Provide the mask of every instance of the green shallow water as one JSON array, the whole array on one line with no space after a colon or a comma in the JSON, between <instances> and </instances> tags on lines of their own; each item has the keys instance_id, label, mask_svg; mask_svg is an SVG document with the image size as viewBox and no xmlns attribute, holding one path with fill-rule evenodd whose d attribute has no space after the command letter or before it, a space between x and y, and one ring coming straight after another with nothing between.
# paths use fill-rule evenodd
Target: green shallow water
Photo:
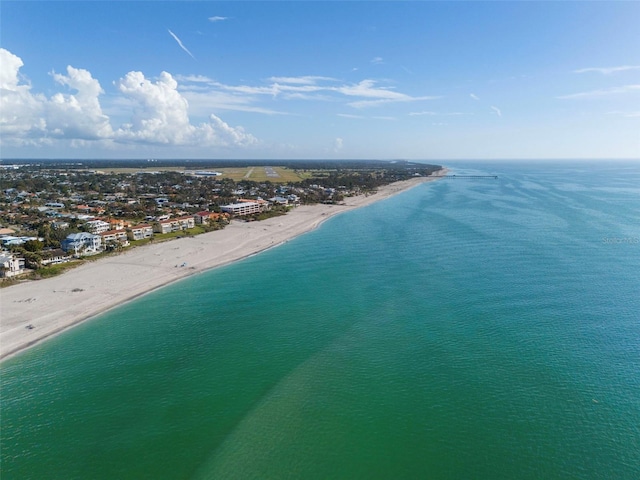
<instances>
[{"instance_id":1,"label":"green shallow water","mask_svg":"<svg viewBox=\"0 0 640 480\"><path fill-rule=\"evenodd\" d=\"M445 180L421 186L391 199L331 219L317 230L250 259L179 282L105 314L2 364L2 479L36 479L381 478L490 479L640 478L640 241L640 167L636 164L458 164L453 164L457 174L497 173L501 178L489 181Z\"/></svg>"}]
</instances>

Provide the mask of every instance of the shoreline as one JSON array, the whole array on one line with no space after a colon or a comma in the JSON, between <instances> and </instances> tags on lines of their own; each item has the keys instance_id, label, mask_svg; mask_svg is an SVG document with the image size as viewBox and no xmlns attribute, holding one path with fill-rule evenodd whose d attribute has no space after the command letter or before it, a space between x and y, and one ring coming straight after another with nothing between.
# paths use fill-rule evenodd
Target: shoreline
<instances>
[{"instance_id":1,"label":"shoreline","mask_svg":"<svg viewBox=\"0 0 640 480\"><path fill-rule=\"evenodd\" d=\"M437 180L449 171L445 167L429 177L419 177L382 186L375 194L346 198L343 205L302 205L284 215L257 222L232 221L225 229L157 244L150 244L84 264L55 277L21 283L0 289L0 362L16 355L79 324L119 306L184 278L236 262L283 244L292 239L315 229L326 220L341 213L363 207L398 194L423 183Z\"/></svg>"}]
</instances>

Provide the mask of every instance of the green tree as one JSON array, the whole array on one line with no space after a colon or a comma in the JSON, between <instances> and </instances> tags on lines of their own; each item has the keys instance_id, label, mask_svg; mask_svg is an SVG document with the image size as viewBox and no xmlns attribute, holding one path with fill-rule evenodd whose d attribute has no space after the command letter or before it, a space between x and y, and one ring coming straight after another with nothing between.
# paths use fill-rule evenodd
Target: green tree
<instances>
[{"instance_id":1,"label":"green tree","mask_svg":"<svg viewBox=\"0 0 640 480\"><path fill-rule=\"evenodd\" d=\"M44 243L38 240L29 240L24 243L24 249L29 252L37 252L41 251L44 247Z\"/></svg>"}]
</instances>

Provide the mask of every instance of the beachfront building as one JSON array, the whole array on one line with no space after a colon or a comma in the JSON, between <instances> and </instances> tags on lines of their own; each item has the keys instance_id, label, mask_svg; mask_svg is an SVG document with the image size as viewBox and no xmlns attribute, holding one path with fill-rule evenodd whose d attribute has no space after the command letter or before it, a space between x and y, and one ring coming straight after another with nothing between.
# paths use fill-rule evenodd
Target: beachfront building
<instances>
[{"instance_id":1,"label":"beachfront building","mask_svg":"<svg viewBox=\"0 0 640 480\"><path fill-rule=\"evenodd\" d=\"M263 204L253 201L245 201L221 206L221 211L237 216L244 216L259 213L263 211Z\"/></svg>"},{"instance_id":2,"label":"beachfront building","mask_svg":"<svg viewBox=\"0 0 640 480\"><path fill-rule=\"evenodd\" d=\"M289 205L289 199L286 197L279 196L275 196L275 197L268 199L274 204L275 204L287 206Z\"/></svg>"},{"instance_id":3,"label":"beachfront building","mask_svg":"<svg viewBox=\"0 0 640 480\"><path fill-rule=\"evenodd\" d=\"M72 253L76 256L99 253L102 249L102 240L101 236L85 232L78 233L74 233L67 236L66 239L61 242L61 247L65 252Z\"/></svg>"},{"instance_id":4,"label":"beachfront building","mask_svg":"<svg viewBox=\"0 0 640 480\"><path fill-rule=\"evenodd\" d=\"M44 266L58 264L68 262L72 257L61 249L55 249L51 250L45 250L41 251L42 258L41 263Z\"/></svg>"},{"instance_id":5,"label":"beachfront building","mask_svg":"<svg viewBox=\"0 0 640 480\"><path fill-rule=\"evenodd\" d=\"M140 224L130 228L128 233L130 240L141 240L153 237L153 227L148 224Z\"/></svg>"},{"instance_id":6,"label":"beachfront building","mask_svg":"<svg viewBox=\"0 0 640 480\"><path fill-rule=\"evenodd\" d=\"M99 234L107 231L111 229L110 223L100 220L93 220L85 223L84 226L90 233L95 234Z\"/></svg>"},{"instance_id":7,"label":"beachfront building","mask_svg":"<svg viewBox=\"0 0 640 480\"><path fill-rule=\"evenodd\" d=\"M201 212L197 212L194 216L194 220L196 224L208 224L210 221L210 214L214 212L204 211L199 211Z\"/></svg>"},{"instance_id":8,"label":"beachfront building","mask_svg":"<svg viewBox=\"0 0 640 480\"><path fill-rule=\"evenodd\" d=\"M260 211L262 212L269 211L271 207L271 206L270 202L263 199L262 198L252 199L239 198L236 203L258 203L260 206Z\"/></svg>"},{"instance_id":9,"label":"beachfront building","mask_svg":"<svg viewBox=\"0 0 640 480\"><path fill-rule=\"evenodd\" d=\"M123 230L131 224L122 219L111 218L107 218L109 219L104 220L108 222L110 227L109 230Z\"/></svg>"},{"instance_id":10,"label":"beachfront building","mask_svg":"<svg viewBox=\"0 0 640 480\"><path fill-rule=\"evenodd\" d=\"M194 228L195 226L195 220L193 216L184 216L161 221L155 224L154 229L155 232L163 234L173 232Z\"/></svg>"},{"instance_id":11,"label":"beachfront building","mask_svg":"<svg viewBox=\"0 0 640 480\"><path fill-rule=\"evenodd\" d=\"M0 277L5 278L9 278L25 273L25 259L8 252L2 252L0 255Z\"/></svg>"},{"instance_id":12,"label":"beachfront building","mask_svg":"<svg viewBox=\"0 0 640 480\"><path fill-rule=\"evenodd\" d=\"M207 211L202 211L194 214L194 219L196 224L209 224L210 222L228 218L228 214L224 213L219 213Z\"/></svg>"},{"instance_id":13,"label":"beachfront building","mask_svg":"<svg viewBox=\"0 0 640 480\"><path fill-rule=\"evenodd\" d=\"M295 207L300 206L300 198L298 195L292 194L290 194L286 196L288 203L288 205L292 205Z\"/></svg>"},{"instance_id":14,"label":"beachfront building","mask_svg":"<svg viewBox=\"0 0 640 480\"><path fill-rule=\"evenodd\" d=\"M108 245L112 246L117 245L125 246L129 246L129 243L127 233L125 230L108 230L110 231L100 233L102 243L105 247Z\"/></svg>"}]
</instances>

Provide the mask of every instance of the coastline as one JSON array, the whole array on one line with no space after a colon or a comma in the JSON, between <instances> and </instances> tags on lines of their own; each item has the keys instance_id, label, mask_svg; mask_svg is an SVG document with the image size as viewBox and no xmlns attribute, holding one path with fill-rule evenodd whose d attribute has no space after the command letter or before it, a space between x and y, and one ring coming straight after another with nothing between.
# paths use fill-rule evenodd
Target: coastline
<instances>
[{"instance_id":1,"label":"coastline","mask_svg":"<svg viewBox=\"0 0 640 480\"><path fill-rule=\"evenodd\" d=\"M346 198L343 205L305 205L296 208L285 215L257 222L232 221L225 229L157 244L150 244L85 264L52 278L26 282L4 288L0 292L0 361L11 357L82 322L164 286L192 275L235 262L282 244L317 227L325 220L335 215L371 204L402 192L426 182L436 180L446 174L448 170L444 168L429 177L419 177L383 186L374 194Z\"/></svg>"}]
</instances>

